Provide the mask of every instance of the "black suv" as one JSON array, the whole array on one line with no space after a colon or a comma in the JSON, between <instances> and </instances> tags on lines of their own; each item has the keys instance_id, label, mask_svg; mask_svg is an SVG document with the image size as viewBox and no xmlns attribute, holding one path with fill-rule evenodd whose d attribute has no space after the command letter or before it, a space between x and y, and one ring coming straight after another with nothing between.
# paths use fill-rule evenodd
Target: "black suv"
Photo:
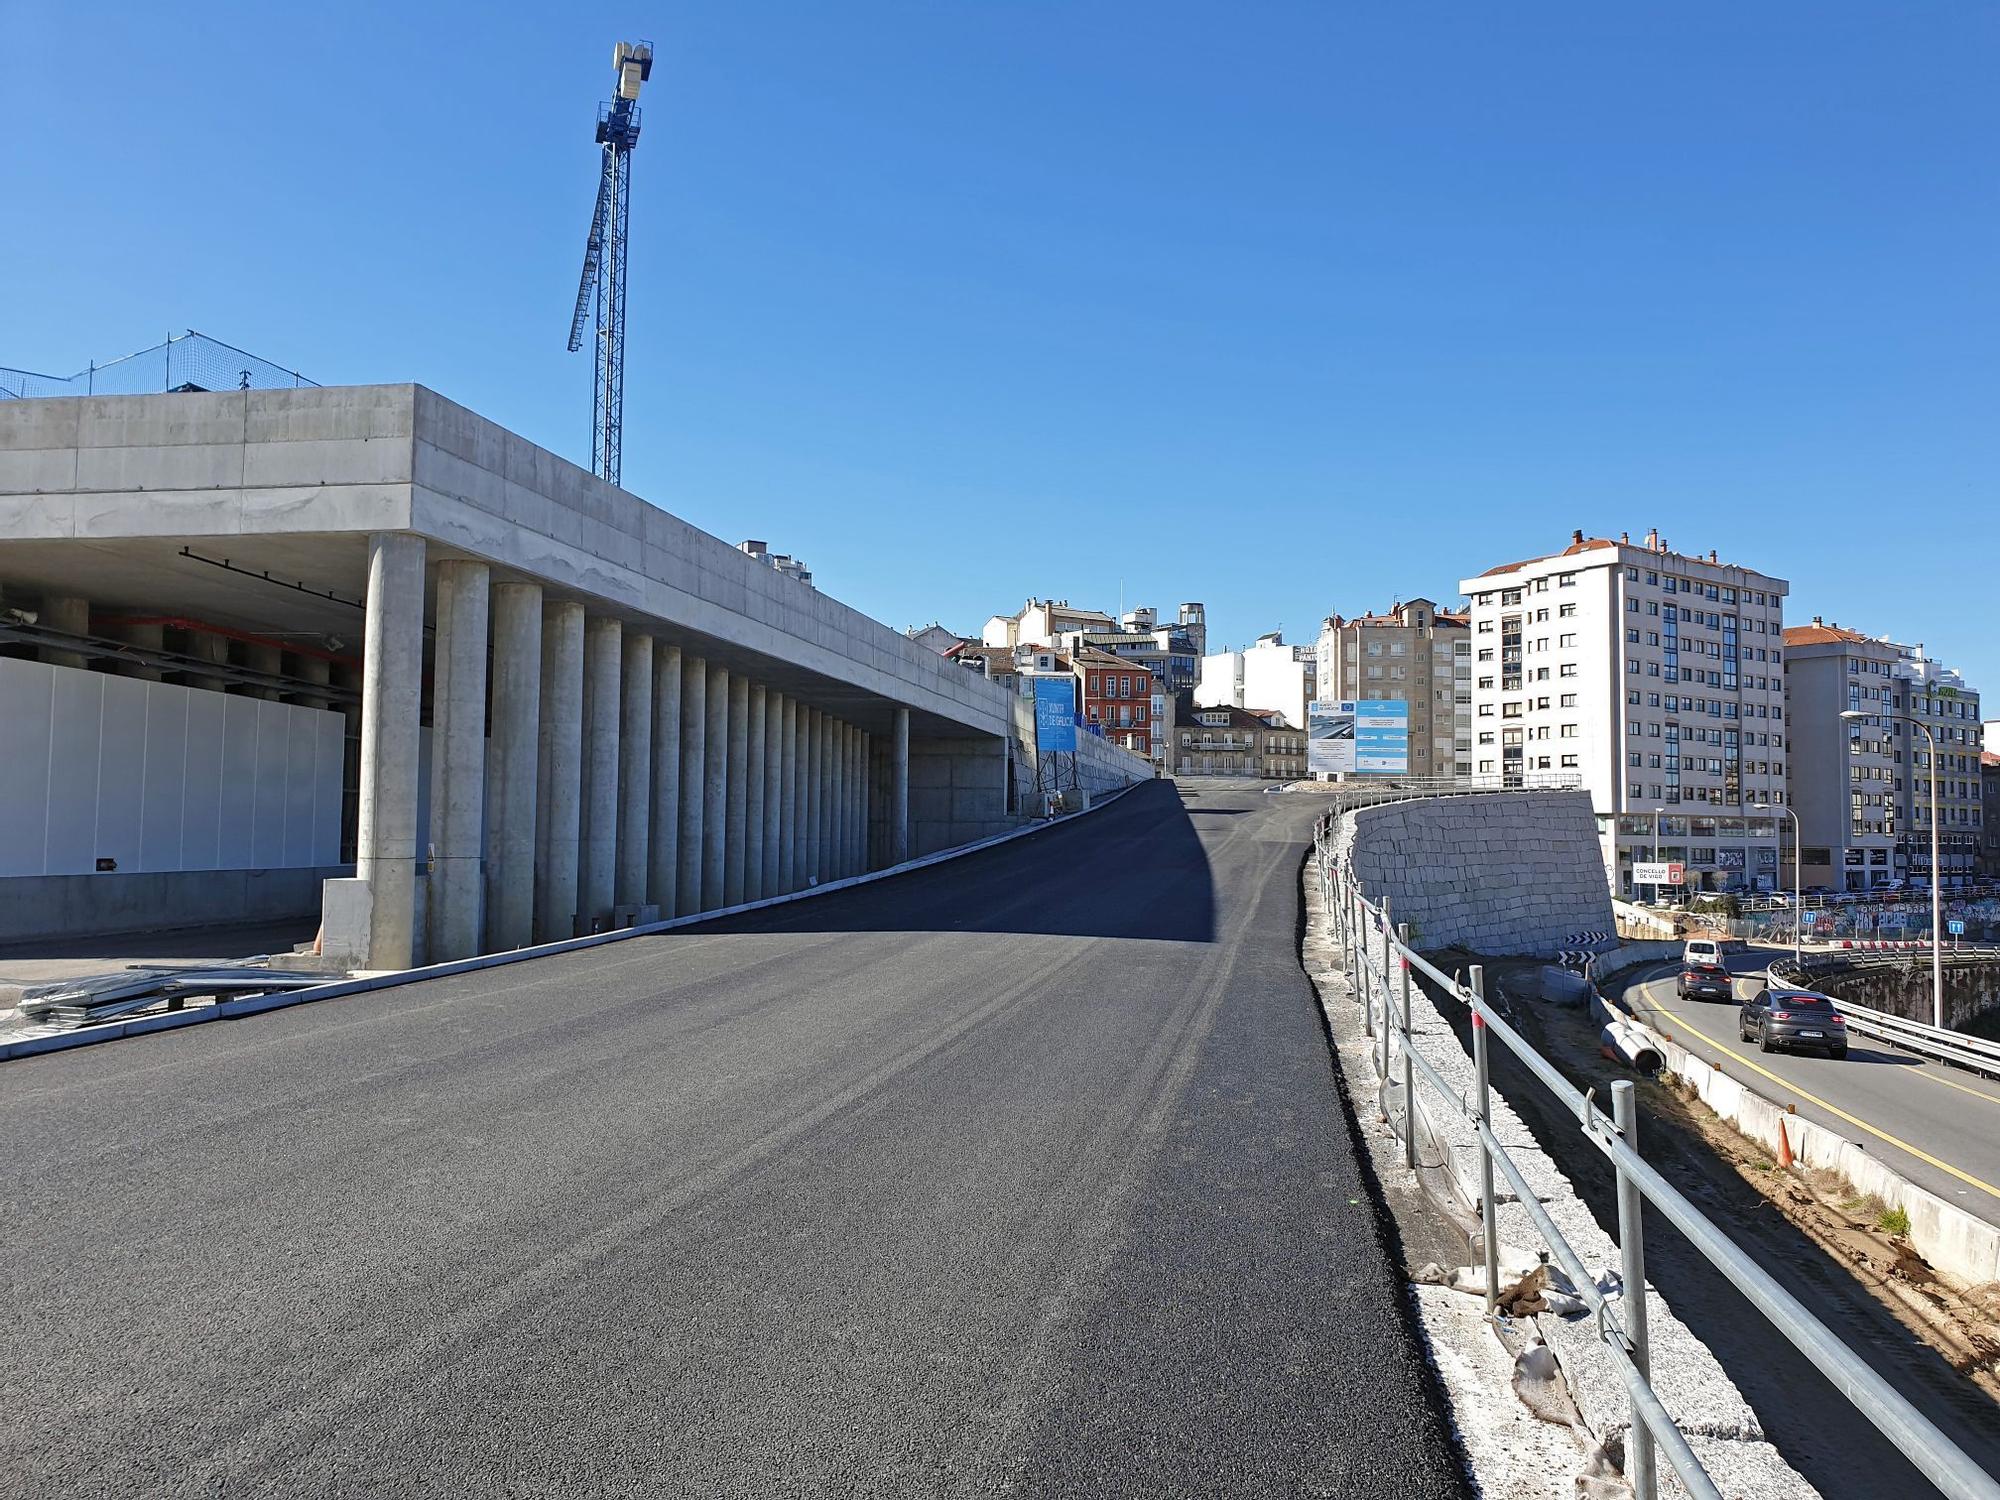
<instances>
[{"instance_id":1,"label":"black suv","mask_svg":"<svg viewBox=\"0 0 2000 1500\"><path fill-rule=\"evenodd\" d=\"M1742 1005L1739 1024L1740 1036L1743 1041L1756 1040L1763 1051L1807 1048L1824 1049L1832 1059L1841 1059L1847 1055L1848 1041L1844 1022L1831 999L1823 994L1799 989L1767 988Z\"/></svg>"},{"instance_id":2,"label":"black suv","mask_svg":"<svg viewBox=\"0 0 2000 1500\"><path fill-rule=\"evenodd\" d=\"M1694 998L1727 1002L1735 999L1730 974L1721 965L1691 964L1685 966L1677 979L1677 993L1681 999Z\"/></svg>"}]
</instances>

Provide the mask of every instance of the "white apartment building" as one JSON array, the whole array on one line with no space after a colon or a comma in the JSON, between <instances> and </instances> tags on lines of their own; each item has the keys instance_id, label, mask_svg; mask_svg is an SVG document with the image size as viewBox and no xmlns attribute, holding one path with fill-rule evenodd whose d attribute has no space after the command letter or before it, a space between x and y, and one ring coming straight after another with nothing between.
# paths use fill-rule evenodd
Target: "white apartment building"
<instances>
[{"instance_id":1,"label":"white apartment building","mask_svg":"<svg viewBox=\"0 0 2000 1500\"><path fill-rule=\"evenodd\" d=\"M1518 777L1575 776L1593 797L1607 877L1614 893L1633 896L1632 864L1656 858L1684 863L1691 889L1769 888L1777 883L1780 814L1754 805L1784 803L1787 761L1782 630L1787 581L1707 557L1676 554L1654 531L1642 542L1585 537L1579 530L1562 552L1496 567L1460 584L1471 600L1473 774Z\"/></svg>"},{"instance_id":2,"label":"white apartment building","mask_svg":"<svg viewBox=\"0 0 2000 1500\"><path fill-rule=\"evenodd\" d=\"M1061 635L1070 632L1080 632L1087 635L1117 631L1118 622L1105 612L1071 606L1067 600L1046 600L1030 597L1020 612L989 617L982 630L982 644L989 647L1054 646Z\"/></svg>"},{"instance_id":3,"label":"white apartment building","mask_svg":"<svg viewBox=\"0 0 2000 1500\"><path fill-rule=\"evenodd\" d=\"M1324 619L1316 648L1318 698L1333 700L1386 700L1406 702L1409 715L1409 774L1415 778L1472 774L1471 636L1468 617L1439 609L1431 600L1420 598L1393 604L1386 613L1347 618L1337 614Z\"/></svg>"},{"instance_id":4,"label":"white apartment building","mask_svg":"<svg viewBox=\"0 0 2000 1500\"><path fill-rule=\"evenodd\" d=\"M1233 706L1255 711L1275 711L1283 715L1286 728L1305 729L1308 702L1316 695L1317 661L1313 648L1287 646L1277 631L1260 636L1253 646L1245 650L1203 655L1194 700L1197 706Z\"/></svg>"}]
</instances>

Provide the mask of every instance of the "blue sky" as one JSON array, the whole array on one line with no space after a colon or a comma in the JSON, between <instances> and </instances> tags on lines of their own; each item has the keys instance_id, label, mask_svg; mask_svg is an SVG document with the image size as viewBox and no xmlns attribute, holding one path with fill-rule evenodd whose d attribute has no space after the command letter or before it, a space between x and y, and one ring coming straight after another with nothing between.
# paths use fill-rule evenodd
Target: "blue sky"
<instances>
[{"instance_id":1,"label":"blue sky","mask_svg":"<svg viewBox=\"0 0 2000 1500\"><path fill-rule=\"evenodd\" d=\"M590 371L563 348L597 167L591 134L615 39L649 35L658 51L635 168L625 483L730 541L753 535L807 558L825 588L899 627L937 617L964 630L1031 593L1115 605L1203 598L1224 642L1422 593L1449 600L1460 577L1589 532L1646 531L1791 578L1794 621L1816 613L1927 645L2000 693L1993 582L2000 545L2000 207L1991 155L2000 135L2000 8L1973 4L1064 4L929 0L705 5L63 6L0 0L0 94L10 105L0 164L0 363L65 372L193 326L331 382L418 380L586 464Z\"/></svg>"}]
</instances>

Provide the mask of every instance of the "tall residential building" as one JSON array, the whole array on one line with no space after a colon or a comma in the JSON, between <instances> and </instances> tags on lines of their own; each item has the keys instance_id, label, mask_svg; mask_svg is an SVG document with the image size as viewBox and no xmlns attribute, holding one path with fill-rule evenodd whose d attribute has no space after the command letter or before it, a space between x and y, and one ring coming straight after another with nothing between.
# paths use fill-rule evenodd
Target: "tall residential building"
<instances>
[{"instance_id":1,"label":"tall residential building","mask_svg":"<svg viewBox=\"0 0 2000 1500\"><path fill-rule=\"evenodd\" d=\"M1839 721L1838 715L1849 708L1893 707L1895 671L1902 654L1896 644L1814 618L1809 625L1788 628L1783 635L1786 701L1793 742L1789 754L1788 785L1801 836L1799 877L1803 884L1855 892L1888 883L1896 873L1892 857L1897 838L1900 771L1889 736Z\"/></svg>"},{"instance_id":2,"label":"tall residential building","mask_svg":"<svg viewBox=\"0 0 2000 1500\"><path fill-rule=\"evenodd\" d=\"M1431 600L1420 598L1393 604L1387 612L1348 619L1336 614L1324 620L1317 645L1317 697L1330 700L1399 700L1407 703L1409 716L1409 774L1415 778L1472 774L1471 634L1469 616L1439 609Z\"/></svg>"},{"instance_id":3,"label":"tall residential building","mask_svg":"<svg viewBox=\"0 0 2000 1500\"><path fill-rule=\"evenodd\" d=\"M1578 778L1594 799L1607 878L1614 893L1634 895L1631 864L1656 857L1685 864L1690 885L1701 889L1768 888L1778 880L1778 813L1755 811L1754 803L1784 801L1788 736L1784 708L1782 616L1788 582L1716 558L1678 554L1654 531L1642 542L1585 537L1579 530L1562 552L1498 566L1460 584L1471 600L1473 775Z\"/></svg>"},{"instance_id":4,"label":"tall residential building","mask_svg":"<svg viewBox=\"0 0 2000 1500\"><path fill-rule=\"evenodd\" d=\"M1195 688L1196 706L1233 706L1255 711L1276 710L1290 729L1305 729L1307 703L1316 696L1317 660L1314 648L1287 646L1279 632L1268 632L1246 650L1207 654L1201 660L1200 677Z\"/></svg>"},{"instance_id":5,"label":"tall residential building","mask_svg":"<svg viewBox=\"0 0 2000 1500\"><path fill-rule=\"evenodd\" d=\"M1851 733L1887 734L1900 771L1896 860L1899 873L1928 881L1931 873L1931 747L1935 743L1937 757L1938 837L1942 884L1958 886L1976 877L1983 820L1981 800L1982 726L1978 691L1968 688L1960 674L1927 656L1920 644L1902 650L1894 676L1892 707L1921 721L1931 732L1929 736L1907 721L1891 719L1876 725L1849 725Z\"/></svg>"},{"instance_id":6,"label":"tall residential building","mask_svg":"<svg viewBox=\"0 0 2000 1500\"><path fill-rule=\"evenodd\" d=\"M2000 753L1982 751L1980 756L1981 778L1982 827L1980 834L1978 875L1985 880L2000 880Z\"/></svg>"}]
</instances>

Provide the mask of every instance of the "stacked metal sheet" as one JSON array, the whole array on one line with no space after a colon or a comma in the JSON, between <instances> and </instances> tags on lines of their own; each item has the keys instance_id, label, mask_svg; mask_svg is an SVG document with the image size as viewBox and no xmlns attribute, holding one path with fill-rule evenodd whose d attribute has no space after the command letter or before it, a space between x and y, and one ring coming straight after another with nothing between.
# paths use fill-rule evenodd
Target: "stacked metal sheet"
<instances>
[{"instance_id":1,"label":"stacked metal sheet","mask_svg":"<svg viewBox=\"0 0 2000 1500\"><path fill-rule=\"evenodd\" d=\"M343 976L273 969L254 964L196 967L134 966L121 971L66 980L25 989L17 1007L27 1019L50 1024L80 1026L128 1017L154 1008L181 1009L189 999L218 999L297 989L328 983Z\"/></svg>"}]
</instances>

